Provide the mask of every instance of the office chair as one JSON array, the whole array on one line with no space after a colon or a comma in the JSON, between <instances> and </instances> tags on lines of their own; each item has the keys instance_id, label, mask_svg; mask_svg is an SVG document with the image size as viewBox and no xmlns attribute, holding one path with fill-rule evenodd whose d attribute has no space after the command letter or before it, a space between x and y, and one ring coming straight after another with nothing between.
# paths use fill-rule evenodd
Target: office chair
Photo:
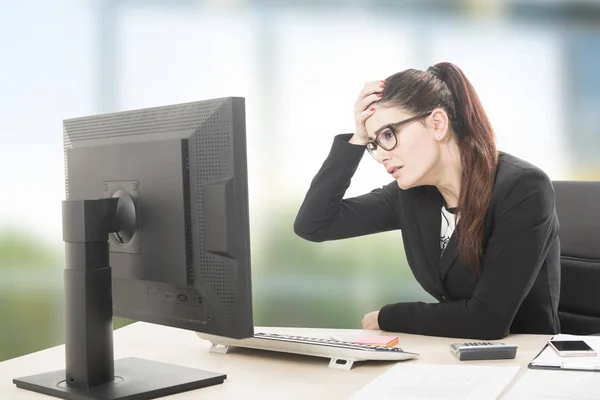
<instances>
[{"instance_id":1,"label":"office chair","mask_svg":"<svg viewBox=\"0 0 600 400\"><path fill-rule=\"evenodd\" d=\"M561 332L568 334L600 334L600 182L594 181L553 181L556 198L556 209L560 225L559 236L561 244L561 287L559 307L559 317L561 325Z\"/></svg>"}]
</instances>

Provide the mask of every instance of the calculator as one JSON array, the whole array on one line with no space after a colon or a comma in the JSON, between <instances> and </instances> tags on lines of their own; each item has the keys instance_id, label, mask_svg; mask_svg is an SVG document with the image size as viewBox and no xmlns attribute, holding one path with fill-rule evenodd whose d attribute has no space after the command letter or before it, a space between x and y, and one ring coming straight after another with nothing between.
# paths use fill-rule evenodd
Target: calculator
<instances>
[{"instance_id":1,"label":"calculator","mask_svg":"<svg viewBox=\"0 0 600 400\"><path fill-rule=\"evenodd\" d=\"M452 351L457 358L462 361L473 360L484 360L507 359L514 359L516 356L518 346L509 344L493 342L468 342L464 343L454 343L450 345Z\"/></svg>"}]
</instances>

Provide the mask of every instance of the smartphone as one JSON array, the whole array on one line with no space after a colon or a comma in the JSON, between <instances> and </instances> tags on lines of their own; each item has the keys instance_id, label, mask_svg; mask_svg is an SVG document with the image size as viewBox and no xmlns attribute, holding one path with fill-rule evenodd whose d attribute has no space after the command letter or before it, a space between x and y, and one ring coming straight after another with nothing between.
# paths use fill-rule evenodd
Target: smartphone
<instances>
[{"instance_id":1,"label":"smartphone","mask_svg":"<svg viewBox=\"0 0 600 400\"><path fill-rule=\"evenodd\" d=\"M552 340L547 343L561 356L567 357L570 356L595 356L597 355L596 351L589 346L585 341L581 340Z\"/></svg>"}]
</instances>

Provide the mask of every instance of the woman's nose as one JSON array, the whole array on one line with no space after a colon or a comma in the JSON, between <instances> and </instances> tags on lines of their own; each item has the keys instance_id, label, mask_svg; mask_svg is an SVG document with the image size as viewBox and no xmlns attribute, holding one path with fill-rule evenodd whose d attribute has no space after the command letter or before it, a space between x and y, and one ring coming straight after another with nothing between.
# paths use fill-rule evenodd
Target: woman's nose
<instances>
[{"instance_id":1,"label":"woman's nose","mask_svg":"<svg viewBox=\"0 0 600 400\"><path fill-rule=\"evenodd\" d=\"M380 163L382 163L388 160L389 158L389 152L386 151L380 147L377 149L376 156L376 161Z\"/></svg>"}]
</instances>

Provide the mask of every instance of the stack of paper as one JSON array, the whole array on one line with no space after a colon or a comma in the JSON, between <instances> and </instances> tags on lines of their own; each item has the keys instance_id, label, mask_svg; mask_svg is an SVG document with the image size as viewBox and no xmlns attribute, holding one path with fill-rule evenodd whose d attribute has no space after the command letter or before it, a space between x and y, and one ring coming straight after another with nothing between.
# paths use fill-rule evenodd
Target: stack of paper
<instances>
[{"instance_id":1,"label":"stack of paper","mask_svg":"<svg viewBox=\"0 0 600 400\"><path fill-rule=\"evenodd\" d=\"M399 363L370 382L352 396L349 400L391 400L395 399L410 400L432 400L436 399L455 400L495 400L512 380L519 371L519 367L513 366L452 365L435 365L404 363Z\"/></svg>"},{"instance_id":2,"label":"stack of paper","mask_svg":"<svg viewBox=\"0 0 600 400\"><path fill-rule=\"evenodd\" d=\"M393 346L398 344L398 336L367 336L365 337L351 339L352 343L361 344L365 344L383 346Z\"/></svg>"}]
</instances>

